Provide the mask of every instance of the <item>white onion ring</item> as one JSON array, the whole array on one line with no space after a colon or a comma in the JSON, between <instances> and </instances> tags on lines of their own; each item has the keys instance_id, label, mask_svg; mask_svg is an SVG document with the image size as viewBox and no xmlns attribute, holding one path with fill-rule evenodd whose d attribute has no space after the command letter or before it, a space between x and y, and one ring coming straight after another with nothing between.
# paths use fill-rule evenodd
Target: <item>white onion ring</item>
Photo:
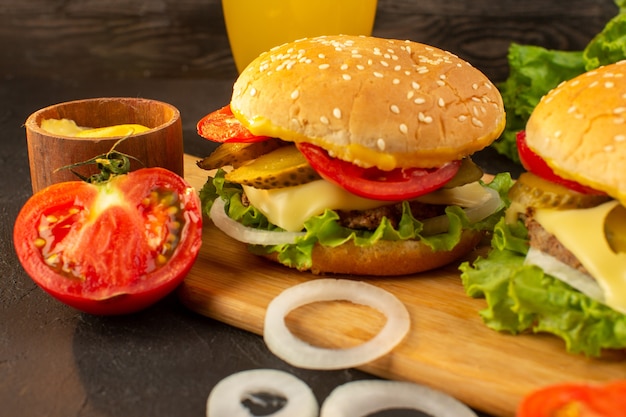
<instances>
[{"instance_id":1,"label":"white onion ring","mask_svg":"<svg viewBox=\"0 0 626 417\"><path fill-rule=\"evenodd\" d=\"M293 416L310 417L317 417L319 408L317 401L312 391L307 384L290 373L271 369L255 369L238 372L222 379L212 390L207 399L207 417L252 417L252 413L241 403L249 395L261 392L284 396L287 400L286 406L272 414L273 417L289 417Z\"/></svg>"},{"instance_id":2,"label":"white onion ring","mask_svg":"<svg viewBox=\"0 0 626 417\"><path fill-rule=\"evenodd\" d=\"M305 232L288 232L266 231L248 227L230 218L225 212L225 203L221 198L217 198L213 203L210 212L210 217L215 225L227 235L239 241L250 244L261 245L271 245L290 244L295 243L297 238L305 235Z\"/></svg>"},{"instance_id":3,"label":"white onion ring","mask_svg":"<svg viewBox=\"0 0 626 417\"><path fill-rule=\"evenodd\" d=\"M334 389L322 404L320 417L357 417L366 416L379 411L393 409L411 409L423 412L433 417L477 417L477 414L468 407L454 398L440 391L421 385L408 382L381 380L362 380L345 383Z\"/></svg>"},{"instance_id":4,"label":"white onion ring","mask_svg":"<svg viewBox=\"0 0 626 417\"><path fill-rule=\"evenodd\" d=\"M475 223L484 219L495 212L500 207L501 199L497 191L487 187L483 187L486 192L486 198L482 200L477 205L465 208L463 210L471 223ZM447 215L438 216L422 220L423 226L423 233L426 235L433 235L446 232L449 227L449 221Z\"/></svg>"},{"instance_id":5,"label":"white onion ring","mask_svg":"<svg viewBox=\"0 0 626 417\"><path fill-rule=\"evenodd\" d=\"M368 363L390 352L407 335L410 325L410 319L408 311L402 302L392 294L376 286L359 281L343 279L315 279L291 287L285 290L271 301L266 312L264 324L264 340L268 347L274 354L290 364L301 368L330 370L354 367ZM285 316L293 310L304 305L320 301L333 301L336 300L347 300L355 303L369 306L378 310L386 316L387 320L380 332L371 339L354 347L342 349L329 349L313 346L296 337L290 332L285 323Z\"/></svg>"}]
</instances>

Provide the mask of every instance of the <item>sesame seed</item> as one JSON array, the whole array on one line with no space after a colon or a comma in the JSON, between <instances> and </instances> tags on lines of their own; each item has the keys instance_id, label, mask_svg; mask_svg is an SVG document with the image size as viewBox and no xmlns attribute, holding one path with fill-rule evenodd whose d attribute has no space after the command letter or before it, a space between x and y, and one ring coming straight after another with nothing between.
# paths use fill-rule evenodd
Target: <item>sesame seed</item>
<instances>
[{"instance_id":1,"label":"sesame seed","mask_svg":"<svg viewBox=\"0 0 626 417\"><path fill-rule=\"evenodd\" d=\"M483 127L483 123L477 118L476 117L472 117L471 122L472 120L472 124L478 127Z\"/></svg>"},{"instance_id":2,"label":"sesame seed","mask_svg":"<svg viewBox=\"0 0 626 417\"><path fill-rule=\"evenodd\" d=\"M326 116L321 116L320 119L321 123L326 124L324 125L328 125L330 121L329 120Z\"/></svg>"},{"instance_id":3,"label":"sesame seed","mask_svg":"<svg viewBox=\"0 0 626 417\"><path fill-rule=\"evenodd\" d=\"M340 68L343 72L344 71L348 69L348 65L344 63L344 65L343 63Z\"/></svg>"},{"instance_id":4,"label":"sesame seed","mask_svg":"<svg viewBox=\"0 0 626 417\"><path fill-rule=\"evenodd\" d=\"M445 82L441 80L439 80L435 83L437 83L437 85L441 86L445 86Z\"/></svg>"},{"instance_id":5,"label":"sesame seed","mask_svg":"<svg viewBox=\"0 0 626 417\"><path fill-rule=\"evenodd\" d=\"M466 121L468 117L464 115L460 115L458 118L459 122L464 122Z\"/></svg>"},{"instance_id":6,"label":"sesame seed","mask_svg":"<svg viewBox=\"0 0 626 417\"><path fill-rule=\"evenodd\" d=\"M389 66L388 62L384 61L380 61L380 64L385 67L388 67Z\"/></svg>"},{"instance_id":7,"label":"sesame seed","mask_svg":"<svg viewBox=\"0 0 626 417\"><path fill-rule=\"evenodd\" d=\"M408 128L406 124L403 123L399 125L399 130L402 132L400 133L407 134L408 132Z\"/></svg>"},{"instance_id":8,"label":"sesame seed","mask_svg":"<svg viewBox=\"0 0 626 417\"><path fill-rule=\"evenodd\" d=\"M383 78L383 74L379 72L374 72L373 75L378 78Z\"/></svg>"},{"instance_id":9,"label":"sesame seed","mask_svg":"<svg viewBox=\"0 0 626 417\"><path fill-rule=\"evenodd\" d=\"M613 88L615 84L611 81L608 81L604 83L605 88Z\"/></svg>"},{"instance_id":10,"label":"sesame seed","mask_svg":"<svg viewBox=\"0 0 626 417\"><path fill-rule=\"evenodd\" d=\"M394 104L395 105L391 105L390 108L391 112L395 114L399 114L400 112L400 110L398 106Z\"/></svg>"},{"instance_id":11,"label":"sesame seed","mask_svg":"<svg viewBox=\"0 0 626 417\"><path fill-rule=\"evenodd\" d=\"M351 80L351 76L348 74L342 74L342 78L347 81Z\"/></svg>"},{"instance_id":12,"label":"sesame seed","mask_svg":"<svg viewBox=\"0 0 626 417\"><path fill-rule=\"evenodd\" d=\"M394 68L395 71L400 71L402 69L401 65L396 65Z\"/></svg>"},{"instance_id":13,"label":"sesame seed","mask_svg":"<svg viewBox=\"0 0 626 417\"><path fill-rule=\"evenodd\" d=\"M473 83L472 85L472 89L475 90L479 89L478 88L478 84L477 83Z\"/></svg>"},{"instance_id":14,"label":"sesame seed","mask_svg":"<svg viewBox=\"0 0 626 417\"><path fill-rule=\"evenodd\" d=\"M414 90L413 92L412 90L408 92L407 95L407 99L409 99L409 100L413 98L415 93L414 94Z\"/></svg>"},{"instance_id":15,"label":"sesame seed","mask_svg":"<svg viewBox=\"0 0 626 417\"><path fill-rule=\"evenodd\" d=\"M612 152L614 150L614 146L612 145L608 145L604 146L604 151L607 152Z\"/></svg>"},{"instance_id":16,"label":"sesame seed","mask_svg":"<svg viewBox=\"0 0 626 417\"><path fill-rule=\"evenodd\" d=\"M323 54L321 53L317 55L319 56L318 57L321 59L325 59L327 57Z\"/></svg>"},{"instance_id":17,"label":"sesame seed","mask_svg":"<svg viewBox=\"0 0 626 417\"><path fill-rule=\"evenodd\" d=\"M567 112L570 113L574 113L576 110L577 109L576 106L573 106L569 107L569 108Z\"/></svg>"},{"instance_id":18,"label":"sesame seed","mask_svg":"<svg viewBox=\"0 0 626 417\"><path fill-rule=\"evenodd\" d=\"M383 138L378 138L376 143L379 150L383 151L385 150L386 144Z\"/></svg>"},{"instance_id":19,"label":"sesame seed","mask_svg":"<svg viewBox=\"0 0 626 417\"><path fill-rule=\"evenodd\" d=\"M620 114L626 111L626 107L619 107L615 108L613 112L615 113L613 114Z\"/></svg>"},{"instance_id":20,"label":"sesame seed","mask_svg":"<svg viewBox=\"0 0 626 417\"><path fill-rule=\"evenodd\" d=\"M423 104L427 101L424 98L420 97L419 97L414 100L415 105L416 104Z\"/></svg>"},{"instance_id":21,"label":"sesame seed","mask_svg":"<svg viewBox=\"0 0 626 417\"><path fill-rule=\"evenodd\" d=\"M418 90L420 89L420 84L414 81L413 80L412 84L411 84L413 89Z\"/></svg>"},{"instance_id":22,"label":"sesame seed","mask_svg":"<svg viewBox=\"0 0 626 417\"><path fill-rule=\"evenodd\" d=\"M396 85L400 84L400 80L398 78L394 78L392 82L395 86Z\"/></svg>"},{"instance_id":23,"label":"sesame seed","mask_svg":"<svg viewBox=\"0 0 626 417\"><path fill-rule=\"evenodd\" d=\"M250 94L252 97L256 96L257 92L256 88L252 87L250 90Z\"/></svg>"},{"instance_id":24,"label":"sesame seed","mask_svg":"<svg viewBox=\"0 0 626 417\"><path fill-rule=\"evenodd\" d=\"M445 107L445 103L444 99L440 97L438 100L438 105L441 107Z\"/></svg>"},{"instance_id":25,"label":"sesame seed","mask_svg":"<svg viewBox=\"0 0 626 417\"><path fill-rule=\"evenodd\" d=\"M328 64L320 64L318 68L322 70L328 69L331 66Z\"/></svg>"},{"instance_id":26,"label":"sesame seed","mask_svg":"<svg viewBox=\"0 0 626 417\"><path fill-rule=\"evenodd\" d=\"M290 97L294 100L298 98L299 96L299 92L298 90L294 90L291 94Z\"/></svg>"},{"instance_id":27,"label":"sesame seed","mask_svg":"<svg viewBox=\"0 0 626 417\"><path fill-rule=\"evenodd\" d=\"M432 122L433 120L431 116L427 116L423 114L425 113L420 112L418 115L418 120L427 124Z\"/></svg>"},{"instance_id":28,"label":"sesame seed","mask_svg":"<svg viewBox=\"0 0 626 417\"><path fill-rule=\"evenodd\" d=\"M626 135L622 134L619 134L615 136L614 139L615 142L622 142L626 141Z\"/></svg>"},{"instance_id":29,"label":"sesame seed","mask_svg":"<svg viewBox=\"0 0 626 417\"><path fill-rule=\"evenodd\" d=\"M333 116L337 119L341 119L342 115L341 109L340 109L336 107L336 108L333 109Z\"/></svg>"},{"instance_id":30,"label":"sesame seed","mask_svg":"<svg viewBox=\"0 0 626 417\"><path fill-rule=\"evenodd\" d=\"M357 67L356 68L359 70L364 70L365 68L363 65L359 64L355 66Z\"/></svg>"}]
</instances>

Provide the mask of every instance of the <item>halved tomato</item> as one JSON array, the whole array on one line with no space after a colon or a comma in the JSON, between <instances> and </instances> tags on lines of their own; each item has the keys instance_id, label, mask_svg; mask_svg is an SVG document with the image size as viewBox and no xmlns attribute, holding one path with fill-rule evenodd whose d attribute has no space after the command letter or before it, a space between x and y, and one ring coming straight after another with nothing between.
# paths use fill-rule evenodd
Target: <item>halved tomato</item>
<instances>
[{"instance_id":1,"label":"halved tomato","mask_svg":"<svg viewBox=\"0 0 626 417\"><path fill-rule=\"evenodd\" d=\"M228 142L256 142L268 139L266 136L257 136L252 134L239 120L235 118L231 110L230 105L226 105L220 109L206 115L197 124L197 131L199 135L209 140L221 143Z\"/></svg>"},{"instance_id":2,"label":"halved tomato","mask_svg":"<svg viewBox=\"0 0 626 417\"><path fill-rule=\"evenodd\" d=\"M54 184L38 192L27 201L19 213L14 226L14 244L19 259L25 270L40 287L59 300L79 310L94 314L122 314L138 311L152 304L174 290L184 278L194 262L201 246L202 220L200 201L194 189L183 179L174 173L163 168L144 168L124 175L120 175L100 184L77 181Z\"/></svg>"},{"instance_id":3,"label":"halved tomato","mask_svg":"<svg viewBox=\"0 0 626 417\"><path fill-rule=\"evenodd\" d=\"M522 164L525 169L549 181L562 185L575 191L586 194L605 194L605 193L586 186L574 181L568 180L561 177L554 173L553 169L537 154L528 147L525 131L519 131L516 136L516 140L518 152Z\"/></svg>"},{"instance_id":4,"label":"halved tomato","mask_svg":"<svg viewBox=\"0 0 626 417\"><path fill-rule=\"evenodd\" d=\"M453 178L458 171L461 161L452 161L440 167L431 169L417 168L399 168L389 171L384 171L374 167L370 168L364 168L330 156L323 148L307 143L300 143L296 145L312 167L324 178L340 186L353 194L372 199L391 201L407 200L433 191L440 188Z\"/></svg>"},{"instance_id":5,"label":"halved tomato","mask_svg":"<svg viewBox=\"0 0 626 417\"><path fill-rule=\"evenodd\" d=\"M620 380L601 385L566 383L548 386L533 392L526 396L519 405L516 417L544 417L561 416L584 417L622 417L626 412L626 381Z\"/></svg>"}]
</instances>

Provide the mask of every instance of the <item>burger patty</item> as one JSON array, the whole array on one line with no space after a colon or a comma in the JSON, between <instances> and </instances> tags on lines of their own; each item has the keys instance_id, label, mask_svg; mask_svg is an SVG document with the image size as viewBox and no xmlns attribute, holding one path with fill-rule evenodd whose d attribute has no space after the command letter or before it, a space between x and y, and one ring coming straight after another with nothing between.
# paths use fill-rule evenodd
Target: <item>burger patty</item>
<instances>
[{"instance_id":1,"label":"burger patty","mask_svg":"<svg viewBox=\"0 0 626 417\"><path fill-rule=\"evenodd\" d=\"M340 217L339 221L342 226L353 229L364 230L375 230L380 224L383 218L387 218L393 227L397 229L403 212L402 203L396 203L390 205L382 206L377 208L359 211L355 210L349 211L337 211ZM424 219L438 216L445 213L445 206L439 205L427 204L413 201L409 203L412 215L417 219Z\"/></svg>"},{"instance_id":2,"label":"burger patty","mask_svg":"<svg viewBox=\"0 0 626 417\"><path fill-rule=\"evenodd\" d=\"M561 244L555 236L548 232L536 221L532 217L532 215L526 215L524 221L528 231L528 237L530 246L543 252L557 259L561 262L585 274L590 275L584 267L577 258L577 257Z\"/></svg>"}]
</instances>

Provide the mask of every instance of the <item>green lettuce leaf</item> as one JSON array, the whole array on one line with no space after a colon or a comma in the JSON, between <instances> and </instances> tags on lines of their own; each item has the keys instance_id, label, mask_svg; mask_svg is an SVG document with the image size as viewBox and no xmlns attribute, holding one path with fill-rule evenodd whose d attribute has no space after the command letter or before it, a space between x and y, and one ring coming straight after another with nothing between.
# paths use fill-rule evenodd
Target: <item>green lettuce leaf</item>
<instances>
[{"instance_id":1,"label":"green lettuce leaf","mask_svg":"<svg viewBox=\"0 0 626 417\"><path fill-rule=\"evenodd\" d=\"M479 312L486 325L494 330L516 334L529 331L537 333L550 333L564 340L567 352L584 354L588 356L599 356L603 349L622 349L626 347L626 316L590 298L554 277L544 274L542 270L534 266L524 265L524 259L528 249L527 230L521 222L512 225L505 222L503 217L495 227L491 250L486 258L479 258L472 263L464 262L460 267L462 281L467 295L476 298L486 298L487 308Z\"/></svg>"},{"instance_id":2,"label":"green lettuce leaf","mask_svg":"<svg viewBox=\"0 0 626 417\"><path fill-rule=\"evenodd\" d=\"M583 51L568 51L552 50L537 46L512 43L508 50L509 75L507 79L498 85L506 112L507 123L502 136L491 145L497 152L507 157L516 163L520 162L515 139L517 132L524 129L530 115L542 96L562 82L600 66L626 59L626 0L615 0L620 10L618 14L608 22L601 32L594 37Z\"/></svg>"},{"instance_id":3,"label":"green lettuce leaf","mask_svg":"<svg viewBox=\"0 0 626 417\"><path fill-rule=\"evenodd\" d=\"M463 229L482 230L491 231L502 215L508 204L507 193L512 184L512 180L508 172L497 175L487 186L497 191L504 201L496 212L479 222L471 224L462 209L452 206L446 207L445 211L450 223L449 232L425 237L421 233L423 224L412 216L408 202L404 202L402 216L396 229L387 219L383 220L376 230L372 231L350 229L342 226L339 222L339 216L334 210L328 210L307 220L304 225L305 235L297 240L296 244L288 244L264 246L249 246L250 252L258 254L278 253L278 260L285 265L299 269L307 269L311 267L313 246L317 243L331 247L335 247L352 240L356 246L370 246L381 240L397 241L411 239L420 239L435 250L449 250L458 243ZM252 206L246 206L241 202L242 188L237 184L230 183L224 179L224 171L218 170L213 180L209 180L200 192L204 213L208 214L215 198L222 198L225 202L225 209L231 218L247 226L265 230L280 230L280 228L270 223L264 215Z\"/></svg>"}]
</instances>

